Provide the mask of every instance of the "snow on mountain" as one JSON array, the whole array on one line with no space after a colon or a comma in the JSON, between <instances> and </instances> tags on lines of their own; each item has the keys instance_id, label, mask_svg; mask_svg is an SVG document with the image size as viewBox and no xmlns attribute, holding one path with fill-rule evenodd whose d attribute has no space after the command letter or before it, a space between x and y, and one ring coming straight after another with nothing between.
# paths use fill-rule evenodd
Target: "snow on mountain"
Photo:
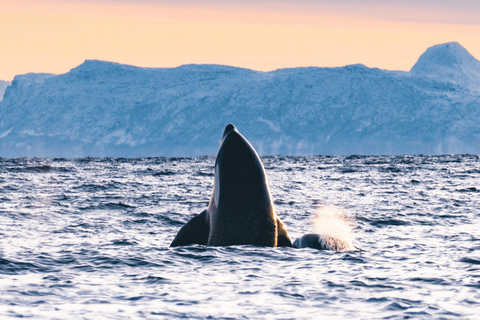
<instances>
[{"instance_id":1,"label":"snow on mountain","mask_svg":"<svg viewBox=\"0 0 480 320\"><path fill-rule=\"evenodd\" d=\"M0 103L3 99L3 96L6 89L11 83L12 82L0 80Z\"/></svg>"},{"instance_id":2,"label":"snow on mountain","mask_svg":"<svg viewBox=\"0 0 480 320\"><path fill-rule=\"evenodd\" d=\"M480 62L475 58L462 46L456 42L441 44L430 47L419 59L410 72L415 74L435 76L442 79L447 79L480 91Z\"/></svg>"},{"instance_id":3,"label":"snow on mountain","mask_svg":"<svg viewBox=\"0 0 480 320\"><path fill-rule=\"evenodd\" d=\"M261 154L329 154L480 153L480 93L469 86L452 79L419 72L396 72L368 68L362 65L354 65L338 68L296 68L265 72L218 65L186 65L176 68L155 69L134 67L110 62L87 60L81 65L62 75L35 74L17 76L5 92L4 100L0 104L0 157L38 156L71 157L94 156L134 157L139 156L184 156L215 155L225 124L234 123Z\"/></svg>"}]
</instances>

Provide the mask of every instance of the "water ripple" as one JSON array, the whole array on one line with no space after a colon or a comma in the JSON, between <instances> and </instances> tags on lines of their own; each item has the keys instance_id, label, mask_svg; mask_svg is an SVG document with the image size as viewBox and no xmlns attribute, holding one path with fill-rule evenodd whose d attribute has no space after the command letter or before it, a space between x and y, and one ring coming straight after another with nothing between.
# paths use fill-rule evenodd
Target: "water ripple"
<instances>
[{"instance_id":1,"label":"water ripple","mask_svg":"<svg viewBox=\"0 0 480 320\"><path fill-rule=\"evenodd\" d=\"M206 208L212 191L214 158L85 158L79 159L43 158L0 159L0 318L28 317L42 319L86 318L91 319L148 318L235 319L331 319L479 318L480 265L478 228L480 224L479 171L480 159L479 155L403 156L354 156L263 156L276 209L293 239L311 231L312 218L321 207L328 205L339 209L349 218L355 231L355 244L364 251L339 253L311 249L269 248L250 246L213 247L201 246L167 248L176 233L183 224Z\"/></svg>"}]
</instances>

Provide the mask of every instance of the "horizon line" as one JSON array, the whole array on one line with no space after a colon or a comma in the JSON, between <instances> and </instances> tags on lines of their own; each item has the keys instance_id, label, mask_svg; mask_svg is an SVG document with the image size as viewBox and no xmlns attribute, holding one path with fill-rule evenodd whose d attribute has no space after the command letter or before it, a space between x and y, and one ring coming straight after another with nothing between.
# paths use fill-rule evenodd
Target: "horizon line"
<instances>
[{"instance_id":1,"label":"horizon line","mask_svg":"<svg viewBox=\"0 0 480 320\"><path fill-rule=\"evenodd\" d=\"M128 63L124 63L117 61L108 60L92 58L86 58L84 61L65 72L61 73L41 72L30 72L17 74L10 80L0 79L0 80L12 83L11 82L18 76L22 76L32 74L42 74L56 76L66 74L88 62L97 62L108 63L137 68L142 69L174 69L189 66L216 66L247 70L255 72L267 73L291 69L306 69L310 68L327 69L332 69L343 68L351 66L361 66L370 69L375 69L385 71L409 73L415 64L408 70L391 69L369 66L361 62L335 66L326 66L304 65L281 67L268 70L262 70L246 67L227 64L215 63L186 63L174 66L159 67L153 66L144 66ZM459 45L468 52L466 48L457 41L448 41L450 42L439 43L429 47L425 51L419 55L419 58L430 48L437 46L451 44L455 43Z\"/></svg>"}]
</instances>

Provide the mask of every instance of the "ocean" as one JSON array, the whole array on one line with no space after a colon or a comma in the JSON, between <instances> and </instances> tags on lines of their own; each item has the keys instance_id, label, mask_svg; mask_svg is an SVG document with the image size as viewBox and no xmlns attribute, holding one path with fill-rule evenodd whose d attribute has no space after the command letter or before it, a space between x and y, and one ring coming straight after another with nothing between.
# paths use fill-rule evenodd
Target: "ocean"
<instances>
[{"instance_id":1,"label":"ocean","mask_svg":"<svg viewBox=\"0 0 480 320\"><path fill-rule=\"evenodd\" d=\"M261 157L266 169L275 206L292 239L319 230L337 232L337 237L348 237L361 251L334 252L305 249L240 246L221 247L193 246L169 248L170 243L182 225L206 208L212 191L214 157L184 158L98 158L64 159L40 158L0 159L0 318L67 319L413 319L480 319L480 155L403 156L277 156ZM336 219L349 226L350 230L337 230Z\"/></svg>"}]
</instances>

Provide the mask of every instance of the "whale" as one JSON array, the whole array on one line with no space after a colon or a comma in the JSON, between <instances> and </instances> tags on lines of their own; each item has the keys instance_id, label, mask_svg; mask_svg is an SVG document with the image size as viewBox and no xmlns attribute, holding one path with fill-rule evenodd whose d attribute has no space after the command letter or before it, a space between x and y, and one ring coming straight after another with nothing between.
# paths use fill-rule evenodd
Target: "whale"
<instances>
[{"instance_id":1,"label":"whale","mask_svg":"<svg viewBox=\"0 0 480 320\"><path fill-rule=\"evenodd\" d=\"M234 125L228 124L224 130L214 165L214 179L213 190L207 208L195 216L180 229L170 245L172 247L185 246L194 244L212 246L248 245L275 247L292 247L292 243L285 226L275 210L265 169L261 160L256 151L250 143L237 129Z\"/></svg>"},{"instance_id":2,"label":"whale","mask_svg":"<svg viewBox=\"0 0 480 320\"><path fill-rule=\"evenodd\" d=\"M328 247L319 234L307 234L299 238L297 238L294 242L292 246L295 248L312 248L320 250L328 250Z\"/></svg>"},{"instance_id":3,"label":"whale","mask_svg":"<svg viewBox=\"0 0 480 320\"><path fill-rule=\"evenodd\" d=\"M311 233L310 233L296 239L293 243L291 247L300 249L307 248L322 250L337 251L337 252L354 251L365 251L360 248L356 246L351 243L340 238L336 238L331 236Z\"/></svg>"}]
</instances>

